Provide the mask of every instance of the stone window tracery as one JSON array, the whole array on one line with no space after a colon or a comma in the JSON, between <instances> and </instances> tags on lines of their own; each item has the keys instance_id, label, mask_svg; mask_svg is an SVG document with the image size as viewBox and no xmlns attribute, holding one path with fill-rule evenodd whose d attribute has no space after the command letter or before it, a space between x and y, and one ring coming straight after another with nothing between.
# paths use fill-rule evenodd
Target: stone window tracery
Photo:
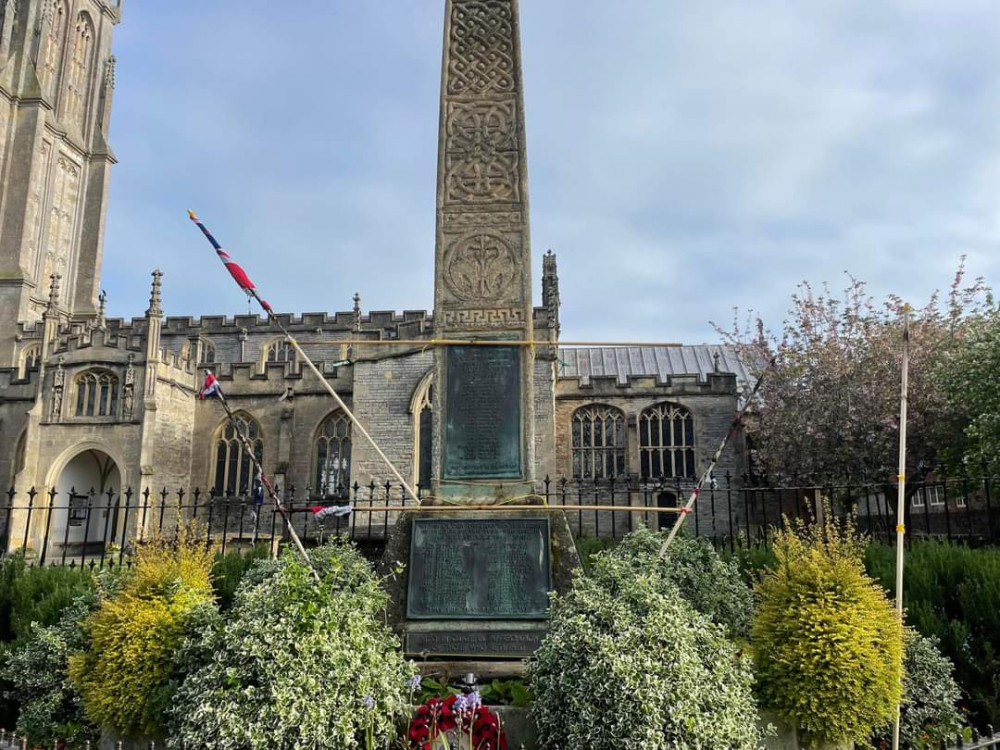
<instances>
[{"instance_id":1,"label":"stone window tracery","mask_svg":"<svg viewBox=\"0 0 1000 750\"><path fill-rule=\"evenodd\" d=\"M329 415L320 426L315 443L314 454L316 459L314 476L316 494L324 496L345 496L349 493L351 462L351 424L347 416L340 410Z\"/></svg>"},{"instance_id":2,"label":"stone window tracery","mask_svg":"<svg viewBox=\"0 0 1000 750\"><path fill-rule=\"evenodd\" d=\"M287 341L283 339L278 339L269 343L263 351L262 364L264 367L268 363L276 362L279 363L290 363L294 369L297 361L297 356L294 347Z\"/></svg>"},{"instance_id":3,"label":"stone window tracery","mask_svg":"<svg viewBox=\"0 0 1000 750\"><path fill-rule=\"evenodd\" d=\"M41 361L41 344L33 344L28 346L22 351L20 359L19 376L22 379L26 378L30 372L38 369Z\"/></svg>"},{"instance_id":4,"label":"stone window tracery","mask_svg":"<svg viewBox=\"0 0 1000 750\"><path fill-rule=\"evenodd\" d=\"M209 341L203 339L201 342L201 364L215 364L217 360L216 357L216 348L214 344Z\"/></svg>"},{"instance_id":5,"label":"stone window tracery","mask_svg":"<svg viewBox=\"0 0 1000 750\"><path fill-rule=\"evenodd\" d=\"M640 466L641 477L648 479L656 479L681 477L690 478L695 476L695 449L693 416L689 410L675 404L663 403L644 410L638 420Z\"/></svg>"},{"instance_id":6,"label":"stone window tracery","mask_svg":"<svg viewBox=\"0 0 1000 750\"><path fill-rule=\"evenodd\" d=\"M76 123L82 127L85 121L87 105L87 91L90 78L89 72L92 64L94 41L94 26L88 13L82 11L77 18L71 58L69 64L66 94L65 115L67 120Z\"/></svg>"},{"instance_id":7,"label":"stone window tracery","mask_svg":"<svg viewBox=\"0 0 1000 750\"><path fill-rule=\"evenodd\" d=\"M571 428L572 432L572 467L574 479L606 479L626 474L625 416L622 410L598 403L578 408L573 415Z\"/></svg>"},{"instance_id":8,"label":"stone window tracery","mask_svg":"<svg viewBox=\"0 0 1000 750\"><path fill-rule=\"evenodd\" d=\"M260 425L253 417L243 412L238 412L232 422L228 421L221 426L217 434L215 460L213 472L212 487L216 496L246 496L251 492L255 473L253 463L239 436L241 433L252 447L257 460L262 462L264 444Z\"/></svg>"},{"instance_id":9,"label":"stone window tracery","mask_svg":"<svg viewBox=\"0 0 1000 750\"><path fill-rule=\"evenodd\" d=\"M68 12L65 0L57 0L53 7L48 34L45 43L45 50L41 67L42 86L47 99L51 100L58 92L68 20Z\"/></svg>"},{"instance_id":10,"label":"stone window tracery","mask_svg":"<svg viewBox=\"0 0 1000 750\"><path fill-rule=\"evenodd\" d=\"M119 380L113 373L102 371L88 371L76 377L76 403L75 416L80 417L110 417L117 416L119 392Z\"/></svg>"}]
</instances>

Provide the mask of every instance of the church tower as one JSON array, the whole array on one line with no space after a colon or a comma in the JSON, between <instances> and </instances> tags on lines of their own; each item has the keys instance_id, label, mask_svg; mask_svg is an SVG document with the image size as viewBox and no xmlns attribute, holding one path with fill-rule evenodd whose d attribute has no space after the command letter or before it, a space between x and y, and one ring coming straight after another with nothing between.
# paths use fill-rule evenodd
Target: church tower
<instances>
[{"instance_id":1,"label":"church tower","mask_svg":"<svg viewBox=\"0 0 1000 750\"><path fill-rule=\"evenodd\" d=\"M85 320L96 316L110 169L115 160L107 139L114 84L115 59L111 53L113 29L121 20L122 0L0 0L0 367L16 365L15 335L17 322L38 322L45 312L53 277L59 276L58 314L65 320Z\"/></svg>"}]
</instances>

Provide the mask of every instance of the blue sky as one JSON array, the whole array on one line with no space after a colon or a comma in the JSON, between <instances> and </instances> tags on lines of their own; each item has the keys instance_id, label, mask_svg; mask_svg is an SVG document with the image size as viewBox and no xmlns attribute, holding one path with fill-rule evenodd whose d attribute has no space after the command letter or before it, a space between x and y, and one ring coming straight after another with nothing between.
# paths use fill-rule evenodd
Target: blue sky
<instances>
[{"instance_id":1,"label":"blue sky","mask_svg":"<svg viewBox=\"0 0 1000 750\"><path fill-rule=\"evenodd\" d=\"M758 310L771 325L779 325L798 281L842 283L844 270L865 279L879 296L892 291L918 303L949 282L963 253L970 272L1000 286L1000 12L994 0L731 0L521 0L535 280L546 248L559 254L564 338L701 342L716 339L709 321L730 322L733 307ZM111 139L120 162L113 173L103 278L112 316L140 315L147 306L150 270L162 268L167 314L246 313L247 304L184 215L195 208L278 308L295 312L350 309L353 292L361 292L364 309L423 309L432 306L436 152L444 0L127 1L116 38L118 73Z\"/></svg>"}]
</instances>

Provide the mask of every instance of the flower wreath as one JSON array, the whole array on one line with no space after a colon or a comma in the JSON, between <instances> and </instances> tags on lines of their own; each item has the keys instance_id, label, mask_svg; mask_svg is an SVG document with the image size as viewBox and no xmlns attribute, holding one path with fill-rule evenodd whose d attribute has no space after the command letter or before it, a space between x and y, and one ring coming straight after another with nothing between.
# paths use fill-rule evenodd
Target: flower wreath
<instances>
[{"instance_id":1,"label":"flower wreath","mask_svg":"<svg viewBox=\"0 0 1000 750\"><path fill-rule=\"evenodd\" d=\"M445 733L456 730L464 737L471 736L473 750L508 750L507 740L498 716L480 702L476 693L472 696L452 695L445 699L431 698L418 708L416 717L411 721L408 734L411 748L418 750L433 750L435 741Z\"/></svg>"}]
</instances>

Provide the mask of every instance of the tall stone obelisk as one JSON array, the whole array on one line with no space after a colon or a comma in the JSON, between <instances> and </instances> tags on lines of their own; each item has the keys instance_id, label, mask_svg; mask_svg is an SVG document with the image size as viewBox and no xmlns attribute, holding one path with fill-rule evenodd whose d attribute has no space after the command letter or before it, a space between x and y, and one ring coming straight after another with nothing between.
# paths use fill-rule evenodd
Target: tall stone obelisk
<instances>
[{"instance_id":1,"label":"tall stone obelisk","mask_svg":"<svg viewBox=\"0 0 1000 750\"><path fill-rule=\"evenodd\" d=\"M518 0L447 0L440 115L435 284L435 336L448 339L533 341L532 297L527 174ZM467 346L436 348L437 408L435 412L435 495L480 500L495 494L500 484L514 492L534 478L533 362L531 346Z\"/></svg>"}]
</instances>

